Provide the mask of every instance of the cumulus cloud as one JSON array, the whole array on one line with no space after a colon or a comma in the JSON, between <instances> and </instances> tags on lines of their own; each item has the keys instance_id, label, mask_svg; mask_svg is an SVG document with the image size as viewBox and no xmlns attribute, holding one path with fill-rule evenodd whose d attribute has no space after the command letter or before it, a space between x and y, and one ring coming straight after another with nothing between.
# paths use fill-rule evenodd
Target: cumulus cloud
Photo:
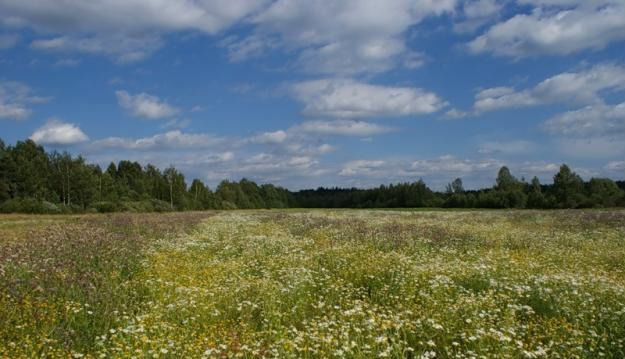
<instances>
[{"instance_id":1,"label":"cumulus cloud","mask_svg":"<svg viewBox=\"0 0 625 359\"><path fill-rule=\"evenodd\" d=\"M297 65L307 71L328 74L349 74L386 71L397 66L411 67L418 63L408 59L414 58L415 52L407 47L405 37L408 29L430 16L437 16L453 12L456 4L456 0L389 0L385 1L367 0L326 1L322 0L299 1L284 0L277 0L251 18L251 23L255 25L255 31L248 37L231 42L228 46L233 60L240 61L248 57L257 56L268 48L281 47L298 55Z\"/></svg>"},{"instance_id":2,"label":"cumulus cloud","mask_svg":"<svg viewBox=\"0 0 625 359\"><path fill-rule=\"evenodd\" d=\"M344 136L367 137L391 132L395 130L390 127L383 126L369 122L349 120L342 120L326 121L318 120L316 121L308 121L298 125L295 129L298 131L306 133L324 135Z\"/></svg>"},{"instance_id":3,"label":"cumulus cloud","mask_svg":"<svg viewBox=\"0 0 625 359\"><path fill-rule=\"evenodd\" d=\"M493 0L472 0L468 1L465 1L462 6L462 20L455 23L453 28L455 32L462 33L467 33L476 31L479 28L494 20L498 17L504 6L501 1Z\"/></svg>"},{"instance_id":4,"label":"cumulus cloud","mask_svg":"<svg viewBox=\"0 0 625 359\"><path fill-rule=\"evenodd\" d=\"M303 112L306 116L326 117L342 119L381 117L417 116L436 112L446 106L445 102L435 94L418 88L406 87L394 87L368 84L346 79L324 79L298 83L292 87L292 93L294 97L305 105Z\"/></svg>"},{"instance_id":5,"label":"cumulus cloud","mask_svg":"<svg viewBox=\"0 0 625 359\"><path fill-rule=\"evenodd\" d=\"M89 140L88 136L75 124L67 123L57 119L51 119L43 126L39 128L29 138L39 144L45 145L68 146L85 142Z\"/></svg>"},{"instance_id":6,"label":"cumulus cloud","mask_svg":"<svg viewBox=\"0 0 625 359\"><path fill-rule=\"evenodd\" d=\"M39 31L61 35L51 39L37 40L32 44L35 49L76 51L110 56L123 63L138 61L148 56L161 46L161 34L180 31L197 31L209 34L216 34L257 11L268 3L268 0L224 0L202 1L134 0L119 1L101 0L88 1L76 0L64 1L62 7L57 3L44 0L8 0L0 2L0 23L16 27L29 27ZM154 34L146 38L145 33Z\"/></svg>"},{"instance_id":7,"label":"cumulus cloud","mask_svg":"<svg viewBox=\"0 0 625 359\"><path fill-rule=\"evenodd\" d=\"M184 133L179 130L175 130L149 137L135 139L115 137L111 137L95 141L90 146L92 150L109 149L135 150L144 151L155 151L177 149L203 149L212 147L223 143L224 139L208 134L196 134Z\"/></svg>"},{"instance_id":8,"label":"cumulus cloud","mask_svg":"<svg viewBox=\"0 0 625 359\"><path fill-rule=\"evenodd\" d=\"M557 103L600 103L602 91L620 91L625 90L625 65L600 64L587 69L576 72L565 72L546 79L534 87L520 91L510 87L498 87L485 89L477 93L474 108L478 112L483 112L514 108L529 107Z\"/></svg>"},{"instance_id":9,"label":"cumulus cloud","mask_svg":"<svg viewBox=\"0 0 625 359\"><path fill-rule=\"evenodd\" d=\"M286 142L288 136L286 132L282 130L279 130L274 132L266 132L255 136L251 138L251 143L266 144L278 144Z\"/></svg>"},{"instance_id":10,"label":"cumulus cloud","mask_svg":"<svg viewBox=\"0 0 625 359\"><path fill-rule=\"evenodd\" d=\"M445 112L444 118L447 119L461 119L467 117L471 115L471 113L454 108L451 109Z\"/></svg>"},{"instance_id":11,"label":"cumulus cloud","mask_svg":"<svg viewBox=\"0 0 625 359\"><path fill-rule=\"evenodd\" d=\"M437 158L429 159L421 159L412 161L382 160L362 160L350 161L345 164L340 172L340 176L352 176L379 177L383 178L391 173L395 174L399 176L416 178L435 175L454 176L460 176L477 172L496 171L502 166L502 162L492 159L480 159L476 160L468 159L460 159L450 155L445 155Z\"/></svg>"},{"instance_id":12,"label":"cumulus cloud","mask_svg":"<svg viewBox=\"0 0 625 359\"><path fill-rule=\"evenodd\" d=\"M16 27L27 27L55 36L36 40L30 45L35 49L51 51L69 51L108 56L120 63L140 61L162 47L164 35L175 32L194 31L214 35L240 24L252 25L252 31L248 36L230 37L222 44L228 49L230 60L236 62L260 55L270 49L280 48L296 55L298 68L317 73L348 73L383 72L399 66L414 68L423 64L423 58L419 51L412 50L405 44L408 30L428 17L450 14L455 10L457 0L390 0L383 2L372 0L353 0L330 2L320 0L304 1L282 0L231 0L174 2L163 0L94 1L66 0L62 6L42 0L9 0L0 2L0 24Z\"/></svg>"},{"instance_id":13,"label":"cumulus cloud","mask_svg":"<svg viewBox=\"0 0 625 359\"><path fill-rule=\"evenodd\" d=\"M40 104L49 101L49 98L35 96L32 91L27 85L17 82L4 82L0 81L0 119L24 120L30 116L32 112L30 106L34 104Z\"/></svg>"},{"instance_id":14,"label":"cumulus cloud","mask_svg":"<svg viewBox=\"0 0 625 359\"><path fill-rule=\"evenodd\" d=\"M29 26L36 29L54 32L106 32L124 30L125 32L136 33L152 30L176 31L185 30L197 30L212 34L219 32L257 10L269 1L263 0L226 0L173 2L166 0L129 0L121 1L99 0L85 2L80 0L65 0L63 6L44 0L5 0L0 3L0 18L2 22L16 26Z\"/></svg>"},{"instance_id":15,"label":"cumulus cloud","mask_svg":"<svg viewBox=\"0 0 625 359\"><path fill-rule=\"evenodd\" d=\"M600 158L607 159L625 155L625 116L625 103L611 105L603 103L598 103L575 110L565 112L557 115L545 121L542 126L543 130L555 136L555 144L559 152L567 156L577 158L596 159Z\"/></svg>"},{"instance_id":16,"label":"cumulus cloud","mask_svg":"<svg viewBox=\"0 0 625 359\"><path fill-rule=\"evenodd\" d=\"M101 36L68 35L44 39L35 40L31 44L32 49L51 52L76 52L94 55L101 55L110 57L116 62L122 64L132 63L143 60L159 49L162 45L161 39L157 36L114 34L111 35Z\"/></svg>"},{"instance_id":17,"label":"cumulus cloud","mask_svg":"<svg viewBox=\"0 0 625 359\"><path fill-rule=\"evenodd\" d=\"M373 176L377 175L384 166L385 162L381 160L354 160L346 163L343 167L339 173L339 176Z\"/></svg>"},{"instance_id":18,"label":"cumulus cloud","mask_svg":"<svg viewBox=\"0 0 625 359\"><path fill-rule=\"evenodd\" d=\"M131 95L126 91L121 91L116 91L116 95L118 100L118 104L134 116L149 119L159 119L168 118L176 115L181 111L156 97L145 93L140 93L136 95Z\"/></svg>"},{"instance_id":19,"label":"cumulus cloud","mask_svg":"<svg viewBox=\"0 0 625 359\"><path fill-rule=\"evenodd\" d=\"M566 112L550 119L545 122L544 127L548 132L559 135L568 136L590 137L593 136L617 136L621 138L625 138L625 103L621 103L613 106L602 104L592 106L588 106L578 110Z\"/></svg>"},{"instance_id":20,"label":"cumulus cloud","mask_svg":"<svg viewBox=\"0 0 625 359\"><path fill-rule=\"evenodd\" d=\"M625 40L625 2L618 0L581 1L571 0L522 0L519 2L536 6L530 14L519 14L493 26L487 31L470 42L468 46L471 52L476 53L490 52L496 55L518 58L542 55L567 55L585 50L601 50L610 44Z\"/></svg>"},{"instance_id":21,"label":"cumulus cloud","mask_svg":"<svg viewBox=\"0 0 625 359\"><path fill-rule=\"evenodd\" d=\"M451 155L446 155L433 159L417 160L411 163L410 170L416 174L426 175L434 173L447 174L458 176L475 172L490 171L494 171L498 169L502 166L502 162L493 159L475 160L457 158Z\"/></svg>"}]
</instances>

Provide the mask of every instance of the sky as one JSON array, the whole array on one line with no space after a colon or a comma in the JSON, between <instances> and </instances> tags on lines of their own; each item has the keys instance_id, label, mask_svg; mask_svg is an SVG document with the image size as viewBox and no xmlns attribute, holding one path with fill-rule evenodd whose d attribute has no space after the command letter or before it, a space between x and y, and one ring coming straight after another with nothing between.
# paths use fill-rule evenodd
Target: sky
<instances>
[{"instance_id":1,"label":"sky","mask_svg":"<svg viewBox=\"0 0 625 359\"><path fill-rule=\"evenodd\" d=\"M190 178L199 178L213 187L224 179L237 180L244 177L262 183L274 183L294 190L322 186L366 187L421 179L437 191L458 176L468 189L493 185L498 169L506 164L518 178L538 177L548 184L563 162L586 179L596 177L625 178L625 0L77 0L0 0L0 136L8 145L29 138L49 149L83 155L89 161L105 167L112 161L127 159L164 168L173 164Z\"/></svg>"}]
</instances>

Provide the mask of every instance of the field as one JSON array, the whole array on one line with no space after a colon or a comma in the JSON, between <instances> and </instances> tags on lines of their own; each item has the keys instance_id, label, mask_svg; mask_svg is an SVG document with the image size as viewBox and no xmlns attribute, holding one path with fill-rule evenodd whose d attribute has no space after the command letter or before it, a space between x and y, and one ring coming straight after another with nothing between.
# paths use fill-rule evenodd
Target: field
<instances>
[{"instance_id":1,"label":"field","mask_svg":"<svg viewBox=\"0 0 625 359\"><path fill-rule=\"evenodd\" d=\"M0 216L0 357L161 357L291 357L524 358L625 358L625 211L385 211L341 210L279 211L273 210L162 214L126 214L70 216Z\"/></svg>"}]
</instances>

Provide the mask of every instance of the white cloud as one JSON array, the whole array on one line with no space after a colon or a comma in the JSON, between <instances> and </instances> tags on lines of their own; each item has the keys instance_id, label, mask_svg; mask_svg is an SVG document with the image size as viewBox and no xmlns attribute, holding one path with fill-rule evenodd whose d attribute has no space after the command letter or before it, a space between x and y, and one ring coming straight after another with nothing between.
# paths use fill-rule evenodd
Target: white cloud
<instances>
[{"instance_id":1,"label":"white cloud","mask_svg":"<svg viewBox=\"0 0 625 359\"><path fill-rule=\"evenodd\" d=\"M625 109L625 103L610 105L602 103L598 103L557 115L545 121L542 127L546 132L556 136L555 141L556 147L560 153L573 158L600 159L608 159L625 156Z\"/></svg>"},{"instance_id":2,"label":"white cloud","mask_svg":"<svg viewBox=\"0 0 625 359\"><path fill-rule=\"evenodd\" d=\"M111 137L95 141L90 146L92 150L111 149L153 151L158 151L176 149L203 149L212 147L223 143L224 139L208 134L194 134L184 133L179 130L174 130L162 134L158 134L150 137L135 139L115 137Z\"/></svg>"},{"instance_id":3,"label":"white cloud","mask_svg":"<svg viewBox=\"0 0 625 359\"><path fill-rule=\"evenodd\" d=\"M126 91L116 91L116 95L120 106L131 113L134 117L140 117L148 119L161 119L171 117L177 115L180 111L180 110L162 101L157 97L145 93L141 93L133 96Z\"/></svg>"},{"instance_id":4,"label":"white cloud","mask_svg":"<svg viewBox=\"0 0 625 359\"><path fill-rule=\"evenodd\" d=\"M45 0L5 0L0 3L0 18L3 22L16 26L21 25L54 32L104 32L124 30L125 32L136 33L151 30L173 31L194 30L215 34L254 12L269 1L262 0L222 0L200 1L136 0L115 1L111 0L95 0L86 2L81 0L65 0L62 5Z\"/></svg>"},{"instance_id":5,"label":"white cloud","mask_svg":"<svg viewBox=\"0 0 625 359\"><path fill-rule=\"evenodd\" d=\"M473 0L463 2L462 10L463 20L454 24L453 30L460 33L467 33L476 31L477 29L494 20L498 17L504 6L501 1L493 0Z\"/></svg>"},{"instance_id":6,"label":"white cloud","mask_svg":"<svg viewBox=\"0 0 625 359\"><path fill-rule=\"evenodd\" d=\"M268 0L221 0L199 1L141 0L127 0L123 1L105 0L84 1L80 0L66 0L61 4L45 0L5 0L0 3L0 24L16 27L29 27L39 31L62 35L56 38L34 42L33 47L43 49L59 49L105 55L113 57L119 62L129 62L141 60L160 47L160 35L165 33L194 30L209 34L216 34L257 11L268 3ZM148 32L151 37L144 37Z\"/></svg>"},{"instance_id":7,"label":"white cloud","mask_svg":"<svg viewBox=\"0 0 625 359\"><path fill-rule=\"evenodd\" d=\"M34 40L31 44L31 48L38 50L53 52L76 52L95 55L101 55L113 58L117 63L124 64L131 63L143 60L159 49L162 45L161 39L157 36L114 34L113 35L97 36L81 36L69 35L45 39Z\"/></svg>"},{"instance_id":8,"label":"white cloud","mask_svg":"<svg viewBox=\"0 0 625 359\"><path fill-rule=\"evenodd\" d=\"M75 124L65 123L56 119L51 119L43 126L39 128L29 137L38 144L47 145L67 146L85 142L89 140L88 136L77 126Z\"/></svg>"},{"instance_id":9,"label":"white cloud","mask_svg":"<svg viewBox=\"0 0 625 359\"><path fill-rule=\"evenodd\" d=\"M455 177L470 174L477 172L495 172L502 166L502 162L492 159L475 160L467 159L460 159L450 155L446 155L431 159L422 159L413 161L381 160L362 160L350 161L345 164L340 172L340 176L388 177L391 173L399 178L406 177L412 177L414 178L437 175L442 175L448 177Z\"/></svg>"},{"instance_id":10,"label":"white cloud","mask_svg":"<svg viewBox=\"0 0 625 359\"><path fill-rule=\"evenodd\" d=\"M439 111L447 104L435 94L418 88L404 87L395 87L367 84L345 79L324 79L304 82L294 85L292 89L294 97L305 105L303 113L308 116L326 117L347 119L354 118L413 116L428 114Z\"/></svg>"},{"instance_id":11,"label":"white cloud","mask_svg":"<svg viewBox=\"0 0 625 359\"><path fill-rule=\"evenodd\" d=\"M534 176L543 177L546 175L553 175L559 171L560 164L545 162L525 162L519 166L520 168L520 174L525 175L529 178Z\"/></svg>"},{"instance_id":12,"label":"white cloud","mask_svg":"<svg viewBox=\"0 0 625 359\"><path fill-rule=\"evenodd\" d=\"M625 66L619 65L602 64L577 72L567 72L556 75L545 80L532 88L519 91L509 87L500 87L490 88L480 91L476 96L474 107L475 111L480 112L492 111L510 108L519 108L558 103L601 103L601 92L612 91L620 91L625 90Z\"/></svg>"},{"instance_id":13,"label":"white cloud","mask_svg":"<svg viewBox=\"0 0 625 359\"><path fill-rule=\"evenodd\" d=\"M460 159L450 155L446 155L436 158L412 160L402 159L364 159L346 162L338 172L339 176L344 182L356 186L367 186L378 185L382 183L393 183L423 179L430 188L442 190L446 184L457 177L461 177L465 183L465 188L474 188L488 186L493 183L498 170L505 163L495 159Z\"/></svg>"},{"instance_id":14,"label":"white cloud","mask_svg":"<svg viewBox=\"0 0 625 359\"><path fill-rule=\"evenodd\" d=\"M229 45L232 59L239 61L249 56L256 56L267 48L281 47L289 51L294 51L298 57L297 65L305 70L317 73L334 74L339 73L348 74L386 71L400 65L411 67L417 63L409 60L415 53L406 46L405 37L408 29L417 24L427 17L451 13L455 8L456 0L388 0L384 1L372 0L350 0L338 1L312 0L306 1L278 0L252 17L251 21L256 27L254 32L250 37L235 41Z\"/></svg>"},{"instance_id":15,"label":"white cloud","mask_svg":"<svg viewBox=\"0 0 625 359\"><path fill-rule=\"evenodd\" d=\"M446 155L435 159L415 160L410 166L410 170L417 175L446 174L456 176L460 176L476 172L489 172L498 170L502 166L502 162L492 159L479 160L459 159L450 155Z\"/></svg>"},{"instance_id":16,"label":"white cloud","mask_svg":"<svg viewBox=\"0 0 625 359\"><path fill-rule=\"evenodd\" d=\"M32 112L29 105L45 103L51 99L45 98L33 95L32 91L28 86L18 82L0 82L0 119L24 120L30 116Z\"/></svg>"},{"instance_id":17,"label":"white cloud","mask_svg":"<svg viewBox=\"0 0 625 359\"><path fill-rule=\"evenodd\" d=\"M625 171L625 161L610 161L605 167L606 170L611 171L621 171L619 172Z\"/></svg>"},{"instance_id":18,"label":"white cloud","mask_svg":"<svg viewBox=\"0 0 625 359\"><path fill-rule=\"evenodd\" d=\"M288 136L286 132L282 130L280 130L273 132L266 132L253 137L251 140L252 143L265 144L278 144L282 143L286 141Z\"/></svg>"},{"instance_id":19,"label":"white cloud","mask_svg":"<svg viewBox=\"0 0 625 359\"><path fill-rule=\"evenodd\" d=\"M228 151L220 153L214 154L194 154L191 156L182 156L177 163L182 166L188 166L192 167L200 165L209 165L222 164L231 161L235 159L235 154L231 151Z\"/></svg>"},{"instance_id":20,"label":"white cloud","mask_svg":"<svg viewBox=\"0 0 625 359\"><path fill-rule=\"evenodd\" d=\"M379 125L372 123L360 121L346 120L323 121L318 120L316 121L308 121L301 124L296 127L295 130L307 133L323 135L350 136L361 137L365 137L387 133L394 131L394 129L389 127Z\"/></svg>"},{"instance_id":21,"label":"white cloud","mask_svg":"<svg viewBox=\"0 0 625 359\"><path fill-rule=\"evenodd\" d=\"M469 43L469 50L474 53L491 52L496 55L518 58L541 55L567 55L585 50L597 50L605 48L609 44L625 40L625 2L618 0L588 1L560 0L545 1L526 0L521 2L538 6L531 14L518 14L507 20L493 26L485 33Z\"/></svg>"},{"instance_id":22,"label":"white cloud","mask_svg":"<svg viewBox=\"0 0 625 359\"><path fill-rule=\"evenodd\" d=\"M564 136L579 136L583 137L598 136L618 136L622 139L625 138L625 102L614 106L600 104L586 107L578 110L566 112L546 121L544 125L545 130L551 133Z\"/></svg>"},{"instance_id":23,"label":"white cloud","mask_svg":"<svg viewBox=\"0 0 625 359\"><path fill-rule=\"evenodd\" d=\"M495 154L508 155L516 155L527 154L535 151L538 145L532 142L523 140L514 140L512 141L498 141L486 142L481 144L478 150L479 153L491 155Z\"/></svg>"},{"instance_id":24,"label":"white cloud","mask_svg":"<svg viewBox=\"0 0 625 359\"><path fill-rule=\"evenodd\" d=\"M415 160L399 159L364 159L345 162L339 172L339 178L345 184L368 187L378 185L382 183L395 183L423 179L430 188L437 190L444 190L445 186L455 178L461 178L464 183L465 188L470 189L490 187L494 184L499 169L504 165L510 168L511 172L518 178L530 178L537 175L543 183L550 183L554 174L558 172L560 164L542 161L525 161L521 162L509 161L504 161L494 158L460 158L450 155L445 155L435 158L428 158ZM575 166L574 170L585 178L595 176L599 172Z\"/></svg>"},{"instance_id":25,"label":"white cloud","mask_svg":"<svg viewBox=\"0 0 625 359\"><path fill-rule=\"evenodd\" d=\"M444 118L447 119L461 119L469 116L472 115L468 112L456 109L457 108L453 108L445 112Z\"/></svg>"},{"instance_id":26,"label":"white cloud","mask_svg":"<svg viewBox=\"0 0 625 359\"><path fill-rule=\"evenodd\" d=\"M614 137L596 136L598 137L578 138L560 138L556 140L557 149L562 154L573 158L592 159L608 159L625 156L625 142L619 137Z\"/></svg>"},{"instance_id":27,"label":"white cloud","mask_svg":"<svg viewBox=\"0 0 625 359\"><path fill-rule=\"evenodd\" d=\"M380 170L385 164L385 162L381 160L354 160L346 163L343 167L339 173L339 176L375 176L379 174Z\"/></svg>"}]
</instances>

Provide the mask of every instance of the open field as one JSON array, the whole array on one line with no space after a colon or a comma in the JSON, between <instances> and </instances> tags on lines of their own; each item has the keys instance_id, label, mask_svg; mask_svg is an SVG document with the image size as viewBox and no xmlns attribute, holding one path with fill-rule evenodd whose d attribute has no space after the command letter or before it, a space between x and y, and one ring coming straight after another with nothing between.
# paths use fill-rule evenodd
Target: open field
<instances>
[{"instance_id":1,"label":"open field","mask_svg":"<svg viewBox=\"0 0 625 359\"><path fill-rule=\"evenodd\" d=\"M309 357L367 357L464 358L477 357L624 358L625 354L625 211L440 211L274 210L163 214L131 214L68 216L0 216L0 357Z\"/></svg>"}]
</instances>

